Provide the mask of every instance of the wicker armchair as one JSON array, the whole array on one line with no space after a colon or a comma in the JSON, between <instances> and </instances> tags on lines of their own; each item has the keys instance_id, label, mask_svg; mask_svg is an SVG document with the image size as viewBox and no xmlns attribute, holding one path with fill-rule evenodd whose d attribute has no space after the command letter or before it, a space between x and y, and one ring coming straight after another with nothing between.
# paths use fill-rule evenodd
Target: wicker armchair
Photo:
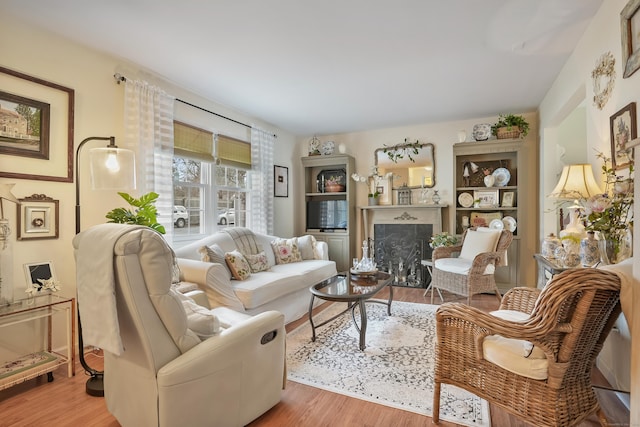
<instances>
[{"instance_id":1,"label":"wicker armchair","mask_svg":"<svg viewBox=\"0 0 640 427\"><path fill-rule=\"evenodd\" d=\"M431 304L433 304L433 288L445 290L458 295L467 296L467 302L470 306L473 295L486 292L494 292L500 302L501 296L495 281L494 270L510 245L513 239L513 234L505 229L501 233L494 251L481 253L476 256L473 261L469 261L469 268L462 274L456 266L456 272L449 271L439 268L439 259L452 259L455 252L460 253L470 230L476 230L472 228L466 230L459 245L446 247L439 247L434 250L432 256L433 261L432 278Z\"/></svg>"},{"instance_id":2,"label":"wicker armchair","mask_svg":"<svg viewBox=\"0 0 640 427\"><path fill-rule=\"evenodd\" d=\"M437 334L433 421L438 424L441 383L452 384L467 390L536 426L571 426L579 423L596 411L602 424L607 425L589 377L597 356L620 311L620 277L612 272L587 268L568 270L555 276L543 291L530 288L514 288L505 294L500 309L530 313L526 320L515 322L504 320L461 303L445 303L436 312ZM546 379L534 379L519 375L488 361L487 345L488 335L495 339L497 335L513 339L526 340L542 351L548 364L544 372Z\"/></svg>"}]
</instances>

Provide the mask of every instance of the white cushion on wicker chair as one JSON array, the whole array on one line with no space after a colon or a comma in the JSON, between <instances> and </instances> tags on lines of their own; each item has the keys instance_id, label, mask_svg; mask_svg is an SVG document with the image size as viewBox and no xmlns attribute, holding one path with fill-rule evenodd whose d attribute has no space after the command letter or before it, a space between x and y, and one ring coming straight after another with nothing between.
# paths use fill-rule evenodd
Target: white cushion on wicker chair
<instances>
[{"instance_id":1,"label":"white cushion on wicker chair","mask_svg":"<svg viewBox=\"0 0 640 427\"><path fill-rule=\"evenodd\" d=\"M485 338L483 342L483 355L485 359L513 373L537 380L545 380L548 376L548 362L544 353L540 348L535 346L530 341L507 338L497 335L492 335ZM512 310L499 310L489 313L504 320L519 322L529 318L529 314Z\"/></svg>"},{"instance_id":2,"label":"white cushion on wicker chair","mask_svg":"<svg viewBox=\"0 0 640 427\"><path fill-rule=\"evenodd\" d=\"M452 273L464 275L468 275L473 263L473 259L455 258L443 258L435 261L434 266L440 270ZM488 264L483 274L493 274L495 270L495 266L492 264Z\"/></svg>"},{"instance_id":3,"label":"white cushion on wicker chair","mask_svg":"<svg viewBox=\"0 0 640 427\"><path fill-rule=\"evenodd\" d=\"M489 231L478 231L469 229L465 237L459 257L464 259L473 260L478 254L495 251L499 238L501 234L501 230Z\"/></svg>"}]
</instances>

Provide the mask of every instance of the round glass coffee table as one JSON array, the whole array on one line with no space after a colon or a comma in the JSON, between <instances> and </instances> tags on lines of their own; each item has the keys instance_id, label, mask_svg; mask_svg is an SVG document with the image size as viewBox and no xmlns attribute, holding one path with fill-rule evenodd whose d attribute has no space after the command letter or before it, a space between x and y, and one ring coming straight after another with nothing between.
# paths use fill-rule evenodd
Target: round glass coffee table
<instances>
[{"instance_id":1,"label":"round glass coffee table","mask_svg":"<svg viewBox=\"0 0 640 427\"><path fill-rule=\"evenodd\" d=\"M347 273L342 273L310 287L311 297L309 308L309 319L312 330L312 342L316 339L315 329L332 321L350 310L356 328L360 333L359 344L359 349L364 351L367 322L365 302L387 305L387 314L391 315L391 305L393 298L392 276L384 272L377 272L372 274L358 275ZM329 319L317 325L314 324L312 312L314 303L316 297L326 301L347 302L347 308L343 311ZM389 295L388 302L370 299L385 286L389 286ZM359 307L360 315L360 325L358 325L355 314L355 307Z\"/></svg>"}]
</instances>

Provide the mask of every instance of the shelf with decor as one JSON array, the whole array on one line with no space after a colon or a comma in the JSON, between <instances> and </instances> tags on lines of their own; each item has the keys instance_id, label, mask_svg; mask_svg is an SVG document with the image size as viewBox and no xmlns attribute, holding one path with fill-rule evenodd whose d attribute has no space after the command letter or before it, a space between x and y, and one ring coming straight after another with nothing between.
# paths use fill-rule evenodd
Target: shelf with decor
<instances>
[{"instance_id":1,"label":"shelf with decor","mask_svg":"<svg viewBox=\"0 0 640 427\"><path fill-rule=\"evenodd\" d=\"M305 214L305 232L314 236L317 240L327 242L329 249L329 258L336 262L337 271L347 271L351 265L351 258L355 251L356 226L355 199L355 185L350 178L351 174L355 172L355 159L348 155L316 155L301 158L304 176Z\"/></svg>"},{"instance_id":2,"label":"shelf with decor","mask_svg":"<svg viewBox=\"0 0 640 427\"><path fill-rule=\"evenodd\" d=\"M515 235L507 254L508 265L496 270L496 280L501 291L505 291L514 286L535 286L535 268L529 268L526 261L532 258L535 251L537 239L537 181L535 177L537 166L537 153L534 148L535 140L535 132L522 139L505 139L459 143L453 146L454 161L453 174L455 206L451 211L450 223L455 234L462 234L466 228L473 226L487 226L491 228L511 230Z\"/></svg>"}]
</instances>

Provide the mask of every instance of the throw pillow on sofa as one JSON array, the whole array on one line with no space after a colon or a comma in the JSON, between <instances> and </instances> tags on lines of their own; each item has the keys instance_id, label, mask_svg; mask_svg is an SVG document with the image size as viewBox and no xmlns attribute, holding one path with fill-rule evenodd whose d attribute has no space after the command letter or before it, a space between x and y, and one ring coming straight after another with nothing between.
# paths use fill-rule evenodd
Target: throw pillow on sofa
<instances>
[{"instance_id":1,"label":"throw pillow on sofa","mask_svg":"<svg viewBox=\"0 0 640 427\"><path fill-rule=\"evenodd\" d=\"M252 273L257 273L262 271L266 271L270 269L270 265L265 252L263 251L259 253L254 255L244 255L249 264Z\"/></svg>"},{"instance_id":2,"label":"throw pillow on sofa","mask_svg":"<svg viewBox=\"0 0 640 427\"><path fill-rule=\"evenodd\" d=\"M317 259L321 258L317 255L316 240L314 236L310 235L306 235L297 238L297 244L303 261L304 260L308 260Z\"/></svg>"},{"instance_id":3,"label":"throw pillow on sofa","mask_svg":"<svg viewBox=\"0 0 640 427\"><path fill-rule=\"evenodd\" d=\"M248 262L240 251L234 250L235 251L227 252L225 255L226 262L230 270L233 277L237 280L244 280L251 276L251 270L250 266Z\"/></svg>"},{"instance_id":4,"label":"throw pillow on sofa","mask_svg":"<svg viewBox=\"0 0 640 427\"><path fill-rule=\"evenodd\" d=\"M299 251L296 237L291 239L276 239L270 243L274 253L276 264L285 264L302 261L302 258Z\"/></svg>"},{"instance_id":5,"label":"throw pillow on sofa","mask_svg":"<svg viewBox=\"0 0 640 427\"><path fill-rule=\"evenodd\" d=\"M202 246L198 251L201 255L201 259L203 262L218 263L224 266L228 274L227 278L231 278L231 272L227 264L224 252L220 246L216 244L209 246Z\"/></svg>"}]
</instances>

